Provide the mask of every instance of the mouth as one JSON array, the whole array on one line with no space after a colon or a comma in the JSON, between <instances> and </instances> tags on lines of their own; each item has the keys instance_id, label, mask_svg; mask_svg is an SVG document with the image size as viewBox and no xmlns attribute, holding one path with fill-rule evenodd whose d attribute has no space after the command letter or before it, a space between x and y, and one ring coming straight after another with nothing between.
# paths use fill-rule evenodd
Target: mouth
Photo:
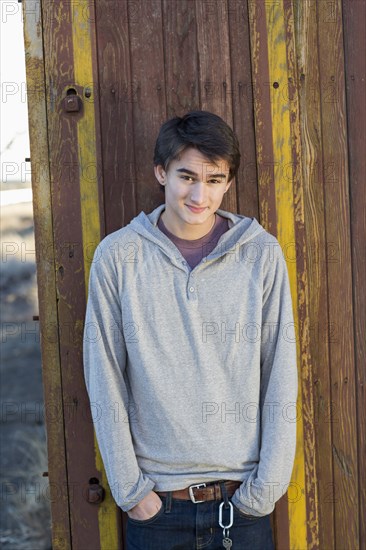
<instances>
[{"instance_id":1,"label":"mouth","mask_svg":"<svg viewBox=\"0 0 366 550\"><path fill-rule=\"evenodd\" d=\"M201 213L205 211L207 207L200 208L189 205L186 205L192 212L197 213Z\"/></svg>"}]
</instances>

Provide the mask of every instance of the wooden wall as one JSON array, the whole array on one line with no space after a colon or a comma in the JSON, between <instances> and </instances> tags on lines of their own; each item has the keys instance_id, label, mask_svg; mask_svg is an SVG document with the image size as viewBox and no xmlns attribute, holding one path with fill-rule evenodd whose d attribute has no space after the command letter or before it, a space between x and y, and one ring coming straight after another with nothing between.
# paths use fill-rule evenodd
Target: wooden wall
<instances>
[{"instance_id":1,"label":"wooden wall","mask_svg":"<svg viewBox=\"0 0 366 550\"><path fill-rule=\"evenodd\" d=\"M289 270L297 331L299 378L297 453L289 492L279 501L272 518L277 549L334 548L351 550L365 547L365 287L366 273L365 152L365 0L109 0L66 2L23 0L24 30L28 87L37 86L38 94L28 94L43 366L53 524L53 548L60 549L101 548L111 550L123 549L125 518L111 497L91 421L82 368L82 336L89 270L94 248L103 236L126 224L142 210L149 212L165 198L153 176L152 155L158 128L168 118L197 108L216 112L235 128L242 148L242 164L235 184L225 196L222 208L255 217L281 242ZM99 505L88 503L88 488L95 479L106 489L106 499ZM80 112L64 112L64 101L71 88L82 98ZM50 326L57 326L56 337L48 337Z\"/></svg>"},{"instance_id":2,"label":"wooden wall","mask_svg":"<svg viewBox=\"0 0 366 550\"><path fill-rule=\"evenodd\" d=\"M311 328L310 346L315 396L314 422L319 534L320 547L339 548L365 548L365 392L365 243L366 230L365 193L365 163L364 150L366 119L365 68L365 2L341 0L333 2L297 2L296 22L297 26L296 41L300 82L300 98L306 238L308 245L309 324Z\"/></svg>"}]
</instances>

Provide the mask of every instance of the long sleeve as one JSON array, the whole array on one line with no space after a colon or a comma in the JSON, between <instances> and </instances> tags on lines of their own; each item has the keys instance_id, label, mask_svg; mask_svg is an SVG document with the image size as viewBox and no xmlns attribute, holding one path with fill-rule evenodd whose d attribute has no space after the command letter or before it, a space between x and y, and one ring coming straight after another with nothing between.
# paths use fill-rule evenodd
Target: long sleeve
<instances>
[{"instance_id":1,"label":"long sleeve","mask_svg":"<svg viewBox=\"0 0 366 550\"><path fill-rule=\"evenodd\" d=\"M272 512L276 501L286 492L291 478L296 448L296 434L298 379L296 359L296 340L289 280L286 263L279 245L272 262L268 261L263 286L262 326L261 333L261 361L260 404L261 440L259 462L257 467L252 471L247 481L239 487L232 499L233 503L245 513L253 515L266 515Z\"/></svg>"},{"instance_id":2,"label":"long sleeve","mask_svg":"<svg viewBox=\"0 0 366 550\"><path fill-rule=\"evenodd\" d=\"M89 281L89 291L84 329L83 348L84 376L90 402L96 436L112 494L117 504L123 511L128 511L153 489L155 483L141 472L137 462L130 431L130 421L133 415L133 404L129 397L124 374L127 356L118 288L118 279L113 255L102 241L96 249L91 267Z\"/></svg>"}]
</instances>

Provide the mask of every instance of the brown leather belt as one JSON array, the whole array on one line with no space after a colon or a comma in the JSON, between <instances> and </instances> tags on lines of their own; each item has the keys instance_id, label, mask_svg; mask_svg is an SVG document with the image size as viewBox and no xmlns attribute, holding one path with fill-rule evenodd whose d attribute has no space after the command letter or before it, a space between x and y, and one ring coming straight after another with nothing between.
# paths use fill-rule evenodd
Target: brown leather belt
<instances>
[{"instance_id":1,"label":"brown leather belt","mask_svg":"<svg viewBox=\"0 0 366 550\"><path fill-rule=\"evenodd\" d=\"M220 485L218 481L214 482L202 483L190 486L184 489L172 491L172 498L186 500L190 500L195 503L214 500L222 500L223 498ZM235 481L223 481L229 498L234 494L236 490L241 484L241 482ZM166 497L168 492L164 492L155 491L158 495Z\"/></svg>"}]
</instances>

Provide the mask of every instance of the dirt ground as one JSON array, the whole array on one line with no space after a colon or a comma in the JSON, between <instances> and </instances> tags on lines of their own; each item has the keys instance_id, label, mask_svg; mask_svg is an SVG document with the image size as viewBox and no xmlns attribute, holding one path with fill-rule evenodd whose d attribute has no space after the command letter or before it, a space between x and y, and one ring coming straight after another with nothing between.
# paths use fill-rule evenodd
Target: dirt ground
<instances>
[{"instance_id":1,"label":"dirt ground","mask_svg":"<svg viewBox=\"0 0 366 550\"><path fill-rule=\"evenodd\" d=\"M33 315L38 315L38 308L32 202L1 207L1 243L2 249L0 279L1 350L0 373L1 378L0 395L1 402L0 435L1 452L0 465L1 490L0 547L4 550L51 550L51 523L48 479L42 475L48 470L47 463L46 434L44 419L42 377L38 322L33 320Z\"/></svg>"}]
</instances>

